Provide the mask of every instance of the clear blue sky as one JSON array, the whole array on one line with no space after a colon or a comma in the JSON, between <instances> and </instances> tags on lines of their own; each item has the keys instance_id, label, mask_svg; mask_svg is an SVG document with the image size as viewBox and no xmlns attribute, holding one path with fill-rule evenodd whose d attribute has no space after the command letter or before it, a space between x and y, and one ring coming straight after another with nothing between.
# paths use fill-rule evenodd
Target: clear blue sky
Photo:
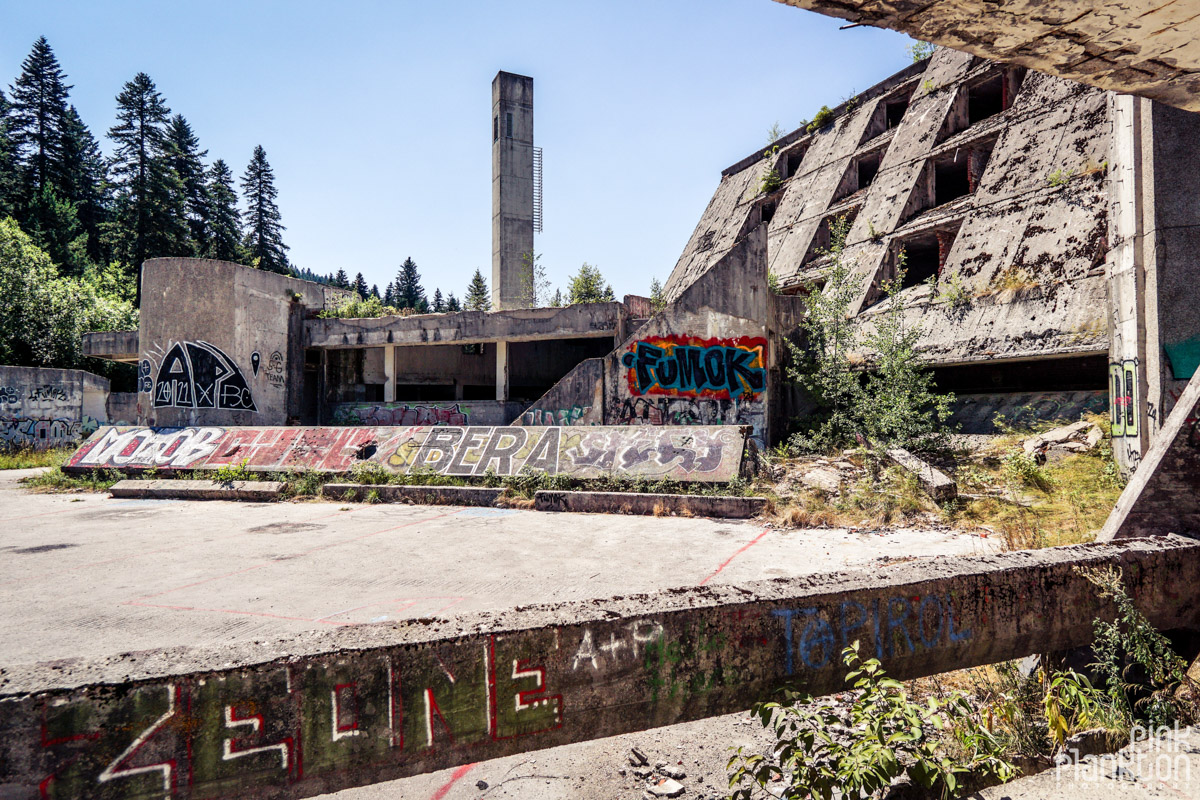
<instances>
[{"instance_id":1,"label":"clear blue sky","mask_svg":"<svg viewBox=\"0 0 1200 800\"><path fill-rule=\"evenodd\" d=\"M552 282L560 287L584 260L599 267L618 293L646 293L652 276L665 281L718 182L720 170L762 146L773 121L789 131L823 104L832 106L911 63L907 36L865 27L839 31L840 21L764 0L611 0L600 3L550 2L183 2L8 0L0 27L0 85L9 86L37 36L45 34L74 86L70 98L105 149L121 85L140 70L149 73L172 108L189 119L211 159L224 158L240 178L255 144L263 144L276 174L286 241L295 264L323 273L343 268L383 287L407 255L418 263L426 288L462 293L476 266L490 279L490 83L501 68L535 78L535 142L545 150L545 231L535 241Z\"/></svg>"}]
</instances>

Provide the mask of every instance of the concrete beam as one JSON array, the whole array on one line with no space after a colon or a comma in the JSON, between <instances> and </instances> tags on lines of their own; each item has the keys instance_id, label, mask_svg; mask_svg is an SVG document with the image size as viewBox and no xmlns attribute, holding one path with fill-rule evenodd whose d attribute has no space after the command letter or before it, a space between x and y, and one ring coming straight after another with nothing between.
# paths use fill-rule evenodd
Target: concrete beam
<instances>
[{"instance_id":1,"label":"concrete beam","mask_svg":"<svg viewBox=\"0 0 1200 800\"><path fill-rule=\"evenodd\" d=\"M1193 627L1200 623L1200 598L1188 589L1200 580L1200 544L1171 536L1106 545L1087 545L931 562L911 562L872 570L533 607L447 619L358 626L299 636L282 642L127 654L96 661L65 661L0 669L0 783L7 797L86 797L111 800L136 796L298 798L517 753L735 712L791 681L821 695L844 687L840 648L855 640L898 678L910 678L1089 643L1094 618L1116 612L1074 568L1122 565L1130 594L1159 628Z\"/></svg>"},{"instance_id":2,"label":"concrete beam","mask_svg":"<svg viewBox=\"0 0 1200 800\"><path fill-rule=\"evenodd\" d=\"M556 339L612 337L619 327L623 306L616 302L580 304L559 308L544 308L486 312L478 311L364 319L312 319L305 322L306 346L323 348L377 346L381 345L464 344L484 342L552 340Z\"/></svg>"},{"instance_id":3,"label":"concrete beam","mask_svg":"<svg viewBox=\"0 0 1200 800\"><path fill-rule=\"evenodd\" d=\"M245 481L175 480L171 479L147 480L124 479L111 486L110 495L115 498L171 499L200 500L225 500L267 502L279 499L287 484L281 481Z\"/></svg>"},{"instance_id":4,"label":"concrete beam","mask_svg":"<svg viewBox=\"0 0 1200 800\"><path fill-rule=\"evenodd\" d=\"M902 31L913 37L1002 62L1013 63L1099 88L1144 96L1185 110L1200 111L1200 19L1193 4L1168 0L1134 0L1130 2L1097 4L1094 0L1060 0L1050 6L1041 0L1010 0L1001 4L990 0L949 0L882 2L878 0L776 0L783 3L862 24Z\"/></svg>"},{"instance_id":5,"label":"concrete beam","mask_svg":"<svg viewBox=\"0 0 1200 800\"><path fill-rule=\"evenodd\" d=\"M82 353L88 356L125 363L137 363L139 350L139 333L136 329L132 331L111 331L87 333L82 335Z\"/></svg>"}]
</instances>

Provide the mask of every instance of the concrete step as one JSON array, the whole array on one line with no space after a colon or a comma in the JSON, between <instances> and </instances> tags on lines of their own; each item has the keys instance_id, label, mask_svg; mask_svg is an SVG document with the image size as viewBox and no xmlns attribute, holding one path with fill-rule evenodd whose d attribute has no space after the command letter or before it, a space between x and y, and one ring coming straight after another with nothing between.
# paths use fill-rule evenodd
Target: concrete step
<instances>
[{"instance_id":1,"label":"concrete step","mask_svg":"<svg viewBox=\"0 0 1200 800\"><path fill-rule=\"evenodd\" d=\"M535 509L543 511L564 511L594 513L615 513L665 516L670 514L728 518L750 518L766 512L768 500L759 497L719 496L605 492L582 492L544 490L535 492Z\"/></svg>"},{"instance_id":2,"label":"concrete step","mask_svg":"<svg viewBox=\"0 0 1200 800\"><path fill-rule=\"evenodd\" d=\"M279 481L241 481L181 480L170 479L152 480L139 480L125 479L114 484L110 491L113 498L212 500L232 500L260 502L278 500L287 484Z\"/></svg>"},{"instance_id":3,"label":"concrete step","mask_svg":"<svg viewBox=\"0 0 1200 800\"><path fill-rule=\"evenodd\" d=\"M380 502L405 502L432 505L438 504L472 506L493 506L503 492L503 488L451 486L416 486L385 484L379 485L342 483L327 483L322 490L323 496L333 499L363 502L373 490Z\"/></svg>"}]
</instances>

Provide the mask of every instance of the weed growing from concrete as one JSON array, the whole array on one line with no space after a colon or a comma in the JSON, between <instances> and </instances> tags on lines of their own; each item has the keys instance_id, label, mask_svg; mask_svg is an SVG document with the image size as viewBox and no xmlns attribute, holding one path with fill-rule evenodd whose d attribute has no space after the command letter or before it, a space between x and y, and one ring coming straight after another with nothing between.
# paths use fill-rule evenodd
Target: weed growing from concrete
<instances>
[{"instance_id":1,"label":"weed growing from concrete","mask_svg":"<svg viewBox=\"0 0 1200 800\"><path fill-rule=\"evenodd\" d=\"M1003 743L991 733L974 707L958 692L944 698L928 697L925 704L912 703L903 683L887 676L878 659L860 659L858 641L843 651L843 661L851 670L846 677L853 696L847 713L828 702L815 700L808 694L787 690L783 702L757 703L752 712L776 739L770 754L748 753L740 746L727 764L732 800L748 800L756 795L789 798L868 798L884 791L901 775L928 792L946 798L956 795L964 776L993 776L1005 782L1016 773L1003 751Z\"/></svg>"},{"instance_id":2,"label":"weed growing from concrete","mask_svg":"<svg viewBox=\"0 0 1200 800\"><path fill-rule=\"evenodd\" d=\"M759 184L759 192L763 194L768 194L779 188L782 184L782 178L774 165L774 161L780 148L776 145L769 148L763 152L764 167Z\"/></svg>"},{"instance_id":3,"label":"weed growing from concrete","mask_svg":"<svg viewBox=\"0 0 1200 800\"><path fill-rule=\"evenodd\" d=\"M787 375L802 386L816 405L815 411L798 421L799 431L788 440L792 452L829 452L867 441L878 447L901 447L917 451L945 450L948 445L951 394L939 394L934 390L932 373L920 367L916 349L923 330L905 320L902 292L905 259L901 253L895 276L882 284L885 308L873 317L873 329L861 339L851 322L849 313L862 285L844 251L850 223L844 216L832 221L825 288L805 296L805 316L801 324L805 346L786 340L791 357ZM859 347L875 355L869 370L859 369L851 357Z\"/></svg>"},{"instance_id":4,"label":"weed growing from concrete","mask_svg":"<svg viewBox=\"0 0 1200 800\"><path fill-rule=\"evenodd\" d=\"M247 468L248 459L244 459L236 464L225 465L220 467L212 473L212 480L218 483L227 485L231 485L236 481L252 481L257 480L257 475Z\"/></svg>"},{"instance_id":5,"label":"weed growing from concrete","mask_svg":"<svg viewBox=\"0 0 1200 800\"><path fill-rule=\"evenodd\" d=\"M833 122L834 118L834 113L827 105L823 105L806 127L806 133L810 134L823 128Z\"/></svg>"},{"instance_id":6,"label":"weed growing from concrete","mask_svg":"<svg viewBox=\"0 0 1200 800\"><path fill-rule=\"evenodd\" d=\"M22 484L36 491L53 493L64 492L106 492L116 483L125 477L119 471L110 469L100 469L77 475L69 475L56 466L38 475L22 479Z\"/></svg>"}]
</instances>

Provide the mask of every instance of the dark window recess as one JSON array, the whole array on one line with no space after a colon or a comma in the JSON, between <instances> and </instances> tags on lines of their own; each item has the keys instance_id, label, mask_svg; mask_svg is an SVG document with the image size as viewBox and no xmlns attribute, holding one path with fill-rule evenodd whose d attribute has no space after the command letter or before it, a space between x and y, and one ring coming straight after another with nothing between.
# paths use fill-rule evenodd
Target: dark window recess
<instances>
[{"instance_id":1,"label":"dark window recess","mask_svg":"<svg viewBox=\"0 0 1200 800\"><path fill-rule=\"evenodd\" d=\"M494 116L493 121L493 141L497 141L499 137L499 120L498 116Z\"/></svg>"},{"instance_id":2,"label":"dark window recess","mask_svg":"<svg viewBox=\"0 0 1200 800\"><path fill-rule=\"evenodd\" d=\"M776 204L773 200L769 202L764 202L760 207L760 218L762 223L768 223L772 220L776 210Z\"/></svg>"},{"instance_id":3,"label":"dark window recess","mask_svg":"<svg viewBox=\"0 0 1200 800\"><path fill-rule=\"evenodd\" d=\"M828 216L821 220L810 244L802 263L806 263L824 254L828 249L831 243L833 226L839 217L846 217L846 228L848 232L860 210L860 207L854 207L841 214Z\"/></svg>"},{"instance_id":4,"label":"dark window recess","mask_svg":"<svg viewBox=\"0 0 1200 800\"><path fill-rule=\"evenodd\" d=\"M1005 110L1005 79L1003 74L999 74L983 82L970 87L968 91L968 124L973 125Z\"/></svg>"},{"instance_id":5,"label":"dark window recess","mask_svg":"<svg viewBox=\"0 0 1200 800\"><path fill-rule=\"evenodd\" d=\"M907 110L909 103L908 97L900 101L892 102L887 103L885 112L886 116L886 129L889 130L898 126Z\"/></svg>"},{"instance_id":6,"label":"dark window recess","mask_svg":"<svg viewBox=\"0 0 1200 800\"><path fill-rule=\"evenodd\" d=\"M930 278L938 275L940 262L940 254L938 242L935 238L932 242L921 240L906 244L903 250L905 257L905 272L902 283L902 288L907 288L919 285Z\"/></svg>"},{"instance_id":7,"label":"dark window recess","mask_svg":"<svg viewBox=\"0 0 1200 800\"><path fill-rule=\"evenodd\" d=\"M531 402L541 397L553 388L553 384L543 384L541 385L514 385L510 386L509 395L510 399Z\"/></svg>"},{"instance_id":8,"label":"dark window recess","mask_svg":"<svg viewBox=\"0 0 1200 800\"><path fill-rule=\"evenodd\" d=\"M804 155L804 150L797 150L788 153L786 161L786 177L791 177L797 174L800 168Z\"/></svg>"},{"instance_id":9,"label":"dark window recess","mask_svg":"<svg viewBox=\"0 0 1200 800\"><path fill-rule=\"evenodd\" d=\"M513 115L510 113L506 113L506 138L513 138Z\"/></svg>"},{"instance_id":10,"label":"dark window recess","mask_svg":"<svg viewBox=\"0 0 1200 800\"><path fill-rule=\"evenodd\" d=\"M945 204L970 193L971 189L970 182L968 178L968 158L966 152L960 151L948 158L935 162L934 169L935 195L935 205Z\"/></svg>"},{"instance_id":11,"label":"dark window recess","mask_svg":"<svg viewBox=\"0 0 1200 800\"><path fill-rule=\"evenodd\" d=\"M483 355L485 351L485 343L472 343L470 344L466 344L461 346L462 353L465 355Z\"/></svg>"},{"instance_id":12,"label":"dark window recess","mask_svg":"<svg viewBox=\"0 0 1200 800\"><path fill-rule=\"evenodd\" d=\"M857 163L858 183L858 189L860 190L870 185L874 180L879 170L880 163L882 158L882 153L873 153L860 158Z\"/></svg>"}]
</instances>

